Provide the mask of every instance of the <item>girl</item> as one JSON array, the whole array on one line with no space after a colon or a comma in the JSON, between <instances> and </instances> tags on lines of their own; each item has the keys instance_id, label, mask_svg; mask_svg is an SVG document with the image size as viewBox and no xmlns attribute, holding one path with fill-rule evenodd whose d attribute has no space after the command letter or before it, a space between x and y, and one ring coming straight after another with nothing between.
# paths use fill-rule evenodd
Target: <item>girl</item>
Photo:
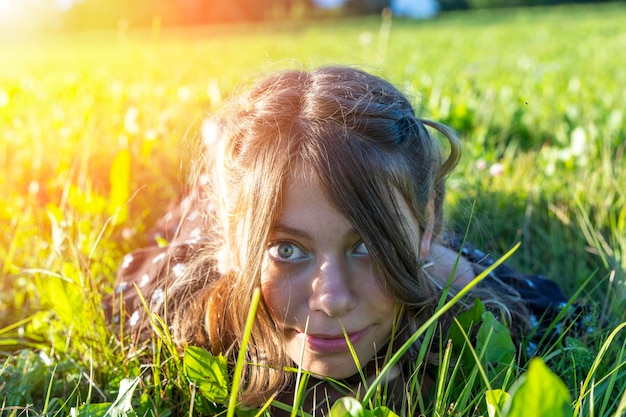
<instances>
[{"instance_id":1,"label":"girl","mask_svg":"<svg viewBox=\"0 0 626 417\"><path fill-rule=\"evenodd\" d=\"M273 395L291 395L293 375L283 368L298 366L316 376L342 380L347 387L357 388L359 370L372 377L386 353L403 344L434 311L446 285L452 294L472 280L481 270L493 263L493 259L443 231L443 207L446 179L460 157L460 143L452 131L442 124L418 118L408 100L387 81L350 67L324 67L311 72L285 71L271 76L231 103L205 127L204 148L197 158L198 168L190 193L176 209L165 216L160 229L169 246L145 248L126 256L120 269L116 294L125 302L110 301L116 319L123 320L141 340L149 335L145 311L135 289L135 283L154 312L164 317L178 346L198 345L235 361L253 291L260 287L262 298L250 339L241 402L257 407ZM502 265L470 293L510 326L516 342L529 327L534 314L553 313L566 299L552 282L538 277L523 277ZM418 341L407 353L390 379L402 383L421 345ZM333 391L328 388L324 394L310 395L304 408L311 412L332 399ZM428 128L440 132L449 144L447 156ZM440 319L441 336L451 326L452 314ZM353 346L362 369L358 369L345 336Z\"/></svg>"}]
</instances>

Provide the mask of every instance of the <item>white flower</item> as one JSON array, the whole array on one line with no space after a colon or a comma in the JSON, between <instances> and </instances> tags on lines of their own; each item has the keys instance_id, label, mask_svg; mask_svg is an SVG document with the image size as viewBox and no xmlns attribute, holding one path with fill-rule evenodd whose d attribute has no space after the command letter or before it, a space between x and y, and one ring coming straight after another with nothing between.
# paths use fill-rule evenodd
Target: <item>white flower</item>
<instances>
[{"instance_id":1,"label":"white flower","mask_svg":"<svg viewBox=\"0 0 626 417\"><path fill-rule=\"evenodd\" d=\"M490 168L490 170L489 171L491 176L498 176L504 173L504 166L500 163L494 163Z\"/></svg>"}]
</instances>

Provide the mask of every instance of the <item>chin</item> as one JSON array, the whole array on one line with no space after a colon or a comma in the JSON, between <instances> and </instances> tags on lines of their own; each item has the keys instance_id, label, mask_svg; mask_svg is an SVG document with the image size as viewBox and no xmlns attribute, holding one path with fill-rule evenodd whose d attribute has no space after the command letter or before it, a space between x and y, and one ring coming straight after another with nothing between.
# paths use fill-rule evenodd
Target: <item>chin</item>
<instances>
[{"instance_id":1,"label":"chin","mask_svg":"<svg viewBox=\"0 0 626 417\"><path fill-rule=\"evenodd\" d=\"M306 363L306 360L301 368L320 377L335 379L343 379L348 378L356 374L358 370L353 358L351 357L343 360L341 364L332 363L336 361L326 361L316 360L311 363Z\"/></svg>"}]
</instances>

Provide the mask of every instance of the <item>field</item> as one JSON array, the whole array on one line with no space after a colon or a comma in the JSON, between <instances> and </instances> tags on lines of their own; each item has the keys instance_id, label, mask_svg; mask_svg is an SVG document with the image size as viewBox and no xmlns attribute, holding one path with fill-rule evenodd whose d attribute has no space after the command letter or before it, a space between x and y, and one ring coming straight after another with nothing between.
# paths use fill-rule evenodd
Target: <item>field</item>
<instances>
[{"instance_id":1,"label":"field","mask_svg":"<svg viewBox=\"0 0 626 417\"><path fill-rule=\"evenodd\" d=\"M623 331L626 307L626 144L626 60L626 4L449 13L424 23L376 17L312 22L297 21L271 25L180 29L137 29L0 40L0 191L0 376L0 415L120 415L135 410L138 415L193 414L192 405L202 408L179 360L166 349L162 354L132 351L105 322L100 302L102 294L113 292L115 271L125 253L144 244L147 233L164 208L184 192L189 143L199 135L203 118L217 109L230 93L268 71L295 66L309 68L332 63L354 65L388 78L409 94L424 117L447 123L457 130L465 145L464 159L449 181L448 228L467 233L470 240L499 257L519 242L522 246L506 261L525 272L543 274L557 281L568 295L594 312L585 337L566 337L529 370L508 364L506 378L493 378L476 365L471 394L445 388L451 377L442 371L435 402L422 405L424 415L497 415L486 404L498 404L497 395L516 392L550 399L521 410L514 399L506 415L574 415L621 416L626 414L626 344ZM337 409L335 415L384 415L381 407L370 407L372 414ZM236 409L237 415L255 415L250 410ZM485 356L498 349L498 345L485 348Z\"/></svg>"}]
</instances>

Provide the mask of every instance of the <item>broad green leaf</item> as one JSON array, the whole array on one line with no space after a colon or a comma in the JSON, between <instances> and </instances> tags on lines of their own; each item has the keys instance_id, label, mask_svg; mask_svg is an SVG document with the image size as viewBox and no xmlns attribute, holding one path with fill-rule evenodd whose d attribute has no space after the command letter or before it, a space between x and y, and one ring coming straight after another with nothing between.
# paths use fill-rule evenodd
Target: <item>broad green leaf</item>
<instances>
[{"instance_id":1,"label":"broad green leaf","mask_svg":"<svg viewBox=\"0 0 626 417\"><path fill-rule=\"evenodd\" d=\"M530 361L528 372L518 381L516 385L511 391L511 397L510 406L505 411L502 416L509 417L573 417L573 412L570 395L566 386L544 363L540 358L535 358Z\"/></svg>"},{"instance_id":2,"label":"broad green leaf","mask_svg":"<svg viewBox=\"0 0 626 417\"><path fill-rule=\"evenodd\" d=\"M360 402L352 397L342 397L334 403L329 412L329 417L366 417L367 415Z\"/></svg>"},{"instance_id":3,"label":"broad green leaf","mask_svg":"<svg viewBox=\"0 0 626 417\"><path fill-rule=\"evenodd\" d=\"M102 417L106 416L108 411L112 404L113 403L101 403L97 404L85 404L77 408L72 408L70 411L70 416L74 417Z\"/></svg>"},{"instance_id":4,"label":"broad green leaf","mask_svg":"<svg viewBox=\"0 0 626 417\"><path fill-rule=\"evenodd\" d=\"M487 404L487 408L489 417L497 417L502 415L501 411L502 411L506 403L506 401L510 399L510 395L506 391L499 389L487 390L485 396Z\"/></svg>"},{"instance_id":5,"label":"broad green leaf","mask_svg":"<svg viewBox=\"0 0 626 417\"><path fill-rule=\"evenodd\" d=\"M374 409L371 413L373 417L399 417L398 415L386 407L382 406L379 406Z\"/></svg>"},{"instance_id":6,"label":"broad green leaf","mask_svg":"<svg viewBox=\"0 0 626 417\"><path fill-rule=\"evenodd\" d=\"M477 352L481 355L490 379L494 379L497 376L509 366L515 358L516 353L516 349L509 332L508 328L497 320L491 312L486 312L482 314L483 322L478 331L476 344Z\"/></svg>"},{"instance_id":7,"label":"broad green leaf","mask_svg":"<svg viewBox=\"0 0 626 417\"><path fill-rule=\"evenodd\" d=\"M188 379L196 385L204 397L211 402L222 403L228 398L229 390L229 382L227 364L226 358L222 355L214 356L204 349L194 346L190 346L185 349L183 362L184 372Z\"/></svg>"},{"instance_id":8,"label":"broad green leaf","mask_svg":"<svg viewBox=\"0 0 626 417\"><path fill-rule=\"evenodd\" d=\"M238 417L258 417L262 415L270 415L268 414L259 414L258 410L254 408L249 408L249 409L238 406L236 410L235 411L235 416Z\"/></svg>"},{"instance_id":9,"label":"broad green leaf","mask_svg":"<svg viewBox=\"0 0 626 417\"><path fill-rule=\"evenodd\" d=\"M135 416L136 414L132 407L132 397L135 389L140 381L140 377L134 378L126 378L121 380L118 395L115 401L111 405L111 406L105 415L108 417L122 417Z\"/></svg>"},{"instance_id":10,"label":"broad green leaf","mask_svg":"<svg viewBox=\"0 0 626 417\"><path fill-rule=\"evenodd\" d=\"M121 380L117 398L113 403L87 404L78 407L78 409L72 408L70 415L78 417L126 417L137 416L132 407L132 397L135 389L140 381L140 377L135 378L126 378Z\"/></svg>"},{"instance_id":11,"label":"broad green leaf","mask_svg":"<svg viewBox=\"0 0 626 417\"><path fill-rule=\"evenodd\" d=\"M463 333L470 335L471 334L471 330L474 326L478 326L482 320L482 316L485 310L482 302L477 297L472 308L458 315L456 321L451 325L448 338L452 341L453 350L458 354L466 342ZM468 360L471 356L471 353L467 352Z\"/></svg>"}]
</instances>

